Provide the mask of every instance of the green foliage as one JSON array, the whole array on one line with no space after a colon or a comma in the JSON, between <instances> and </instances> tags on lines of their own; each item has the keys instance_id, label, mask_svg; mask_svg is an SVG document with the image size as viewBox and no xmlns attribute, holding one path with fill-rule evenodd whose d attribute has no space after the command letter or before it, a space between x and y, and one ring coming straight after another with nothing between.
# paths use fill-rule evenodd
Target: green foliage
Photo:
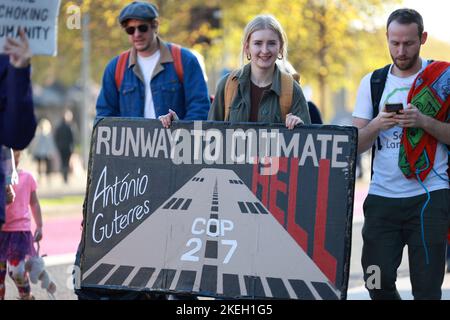
<instances>
[{"instance_id":1,"label":"green foliage","mask_svg":"<svg viewBox=\"0 0 450 320\"><path fill-rule=\"evenodd\" d=\"M160 34L164 40L176 42L196 50L204 56L210 80L210 90L213 94L219 72L224 68L234 68L239 66L239 54L241 47L241 39L244 27L256 14L271 13L281 22L288 36L288 59L301 74L302 84L312 85L319 93L319 106L330 108L330 103L325 101L326 93L344 88L355 92L361 78L365 73L390 62L385 36L384 21L379 21L379 17L399 4L401 0L257 0L211 0L205 4L204 0L154 0L160 11ZM33 77L35 82L42 84L50 83L56 79L68 85L76 83L81 78L81 60L83 49L82 30L70 30L66 25L68 7L73 4L80 5L82 15L89 14L90 20L89 29L91 41L91 76L95 82L100 83L104 68L111 58L129 47L127 37L118 24L117 18L121 9L130 1L126 0L94 1L90 0L74 1L62 0L59 22L58 57L37 57L33 59L34 72ZM213 29L207 21L201 22L195 30L191 30L191 8L202 6L221 8L221 29ZM448 55L450 45L430 39L423 49L424 56L449 60ZM210 43L197 43L199 38L210 39Z\"/></svg>"}]
</instances>

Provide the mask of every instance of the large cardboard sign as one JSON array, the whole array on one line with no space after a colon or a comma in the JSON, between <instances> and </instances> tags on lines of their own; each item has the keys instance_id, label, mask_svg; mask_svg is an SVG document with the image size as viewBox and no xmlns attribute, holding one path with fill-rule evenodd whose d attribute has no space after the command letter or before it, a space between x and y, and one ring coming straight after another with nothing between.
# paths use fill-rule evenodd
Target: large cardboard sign
<instances>
[{"instance_id":1,"label":"large cardboard sign","mask_svg":"<svg viewBox=\"0 0 450 320\"><path fill-rule=\"evenodd\" d=\"M31 50L34 55L47 55L56 56L57 52L57 23L60 4L60 0L2 0L0 3L0 52L3 52L3 47L7 37L15 39L19 37L19 28L23 28L29 40Z\"/></svg>"},{"instance_id":2,"label":"large cardboard sign","mask_svg":"<svg viewBox=\"0 0 450 320\"><path fill-rule=\"evenodd\" d=\"M158 120L106 118L100 121L93 132L87 194L84 210L85 223L81 261L81 287L185 293L226 298L331 299L346 299L349 268L357 131L354 127L320 126L301 126L291 131L284 127L258 124L234 124L215 122L178 122L165 130Z\"/></svg>"}]
</instances>

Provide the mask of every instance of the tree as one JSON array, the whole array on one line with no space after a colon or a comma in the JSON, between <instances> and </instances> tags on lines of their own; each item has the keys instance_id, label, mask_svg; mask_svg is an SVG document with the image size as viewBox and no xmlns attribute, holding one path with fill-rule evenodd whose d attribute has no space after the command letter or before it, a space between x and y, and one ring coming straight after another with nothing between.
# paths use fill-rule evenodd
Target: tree
<instances>
[{"instance_id":1,"label":"tree","mask_svg":"<svg viewBox=\"0 0 450 320\"><path fill-rule=\"evenodd\" d=\"M195 49L205 57L207 70L210 77L209 87L213 94L220 70L238 67L242 36L245 25L257 14L266 13L273 14L280 22L288 35L288 59L300 71L302 84L308 83L318 89L320 98L318 102L325 117L329 118L331 109L330 104L326 98L328 92L344 88L355 91L362 76L371 70L390 62L385 36L385 22L376 20L388 9L392 9L401 0L291 0L229 0L225 1L213 0L206 3L202 0L154 0L160 11L160 34L164 40L176 42L186 47ZM94 81L99 83L106 65L111 58L129 47L127 37L118 24L117 18L122 8L131 1L127 0L112 0L107 2L87 0L68 1L62 0L59 23L58 58L36 57L33 61L33 80L38 83L51 82L56 79L70 86L80 80L81 60L83 44L81 30L66 28L67 8L73 4L81 6L81 13L90 15L90 30L92 47L91 58L91 74ZM220 9L220 29L208 19L202 19L201 23L192 23L194 8L203 8L206 12L211 8ZM445 49L445 43L434 47ZM202 43L199 39L209 39Z\"/></svg>"},{"instance_id":2,"label":"tree","mask_svg":"<svg viewBox=\"0 0 450 320\"><path fill-rule=\"evenodd\" d=\"M311 82L315 82L319 89L319 102L324 118L328 118L329 103L325 100L328 87L334 90L351 87L355 80L354 74L359 72L359 66L367 70L368 65L385 57L384 51L374 49L380 46L375 44L378 40L374 18L380 15L385 9L386 4L398 2L390 1L368 0L364 1L344 0L306 0L299 16L301 16L298 27L289 30L290 48L290 58L292 63L299 68L301 74ZM370 61L366 61L365 57L370 57ZM360 64L362 60L366 64Z\"/></svg>"},{"instance_id":3,"label":"tree","mask_svg":"<svg viewBox=\"0 0 450 320\"><path fill-rule=\"evenodd\" d=\"M233 51L237 57L240 47L240 39L243 29L248 21L257 14L264 13L273 14L280 22L284 28L288 37L288 58L301 74L303 84L307 82L318 86L320 95L319 104L323 114L327 117L327 108L326 93L329 89L352 88L360 81L355 77L370 69L373 65L386 58L385 51L373 49L379 47L380 38L376 31L380 28L375 24L375 18L383 13L387 6L400 2L396 0L385 1L377 0L358 1L354 0L298 0L294 1L274 0L265 0L257 1L243 0L229 2L224 9L224 26L226 35L223 40L223 47ZM227 58L223 63L229 64L231 58Z\"/></svg>"}]
</instances>

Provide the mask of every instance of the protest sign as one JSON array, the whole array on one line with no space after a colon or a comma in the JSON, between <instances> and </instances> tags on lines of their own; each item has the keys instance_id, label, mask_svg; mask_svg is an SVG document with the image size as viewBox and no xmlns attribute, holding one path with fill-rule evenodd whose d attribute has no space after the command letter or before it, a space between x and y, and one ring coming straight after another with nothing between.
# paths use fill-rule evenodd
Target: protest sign
<instances>
[{"instance_id":1,"label":"protest sign","mask_svg":"<svg viewBox=\"0 0 450 320\"><path fill-rule=\"evenodd\" d=\"M81 258L81 287L182 293L227 298L338 299L346 298L349 267L357 137L357 129L353 127L323 126L302 126L289 130L282 126L255 124L233 124L218 122L174 122L170 129L164 129L158 120L107 118L98 123L93 134L84 217L83 243Z\"/></svg>"},{"instance_id":2,"label":"protest sign","mask_svg":"<svg viewBox=\"0 0 450 320\"><path fill-rule=\"evenodd\" d=\"M30 43L31 52L35 55L49 55L56 56L57 52L57 33L58 17L60 4L60 0L2 0L0 4L0 51L2 51L7 37L15 39L19 37L19 28L23 29Z\"/></svg>"}]
</instances>

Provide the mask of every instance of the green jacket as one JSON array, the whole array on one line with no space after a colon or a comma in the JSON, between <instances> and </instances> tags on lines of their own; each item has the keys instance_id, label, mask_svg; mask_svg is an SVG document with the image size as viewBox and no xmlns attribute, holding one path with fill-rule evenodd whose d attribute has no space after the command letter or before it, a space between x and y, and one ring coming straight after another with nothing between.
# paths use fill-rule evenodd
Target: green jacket
<instances>
[{"instance_id":1,"label":"green jacket","mask_svg":"<svg viewBox=\"0 0 450 320\"><path fill-rule=\"evenodd\" d=\"M238 80L238 88L235 97L232 102L229 115L229 122L248 122L250 117L251 104L250 99L250 64L246 64L237 74ZM264 94L261 100L258 116L258 122L275 123L282 123L279 100L279 96L281 92L281 73L277 66L275 66L273 82L269 92ZM291 113L301 118L306 125L311 123L306 100L298 83L294 81L293 95ZM215 97L208 115L208 120L224 121L224 106L225 86L228 75L220 80L217 88Z\"/></svg>"}]
</instances>

